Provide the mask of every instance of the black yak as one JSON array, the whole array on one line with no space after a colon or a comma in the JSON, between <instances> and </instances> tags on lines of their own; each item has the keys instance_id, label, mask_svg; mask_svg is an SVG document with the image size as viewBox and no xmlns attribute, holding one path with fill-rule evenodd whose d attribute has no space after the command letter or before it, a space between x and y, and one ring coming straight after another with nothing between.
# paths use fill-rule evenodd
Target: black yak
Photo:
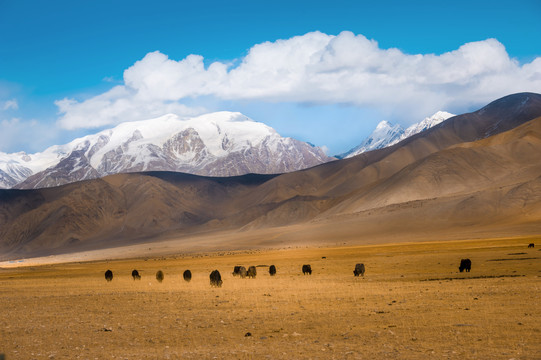
<instances>
[{"instance_id":1,"label":"black yak","mask_svg":"<svg viewBox=\"0 0 541 360\"><path fill-rule=\"evenodd\" d=\"M271 265L269 268L269 272L270 276L272 276L276 275L276 269L275 265Z\"/></svg>"},{"instance_id":2,"label":"black yak","mask_svg":"<svg viewBox=\"0 0 541 360\"><path fill-rule=\"evenodd\" d=\"M138 271L134 269L132 272L132 274L131 274L134 280L140 280L141 278L141 277Z\"/></svg>"},{"instance_id":3,"label":"black yak","mask_svg":"<svg viewBox=\"0 0 541 360\"><path fill-rule=\"evenodd\" d=\"M221 287L223 282L221 278L221 276L218 270L213 270L210 274L209 279L210 277L210 285L214 287Z\"/></svg>"},{"instance_id":4,"label":"black yak","mask_svg":"<svg viewBox=\"0 0 541 360\"><path fill-rule=\"evenodd\" d=\"M191 271L189 270L185 270L183 274L183 276L184 280L188 282L191 281L192 275Z\"/></svg>"},{"instance_id":5,"label":"black yak","mask_svg":"<svg viewBox=\"0 0 541 360\"><path fill-rule=\"evenodd\" d=\"M111 270L107 270L105 273L105 278L108 282L112 281L113 277L113 274Z\"/></svg>"},{"instance_id":6,"label":"black yak","mask_svg":"<svg viewBox=\"0 0 541 360\"><path fill-rule=\"evenodd\" d=\"M302 266L302 271L304 275L308 274L311 275L312 273L311 265L307 264L306 264Z\"/></svg>"},{"instance_id":7,"label":"black yak","mask_svg":"<svg viewBox=\"0 0 541 360\"><path fill-rule=\"evenodd\" d=\"M157 270L156 276L156 280L161 283L164 279L164 274L160 269L158 272Z\"/></svg>"},{"instance_id":8,"label":"black yak","mask_svg":"<svg viewBox=\"0 0 541 360\"><path fill-rule=\"evenodd\" d=\"M248 268L247 275L247 276L251 278L255 278L257 274L257 271L255 266L251 266Z\"/></svg>"},{"instance_id":9,"label":"black yak","mask_svg":"<svg viewBox=\"0 0 541 360\"><path fill-rule=\"evenodd\" d=\"M471 268L471 260L469 259L461 259L460 265L459 267L459 271L462 272L465 270L466 272L470 272Z\"/></svg>"},{"instance_id":10,"label":"black yak","mask_svg":"<svg viewBox=\"0 0 541 360\"><path fill-rule=\"evenodd\" d=\"M534 246L534 243L530 243L528 246L528 248L534 248L535 244Z\"/></svg>"},{"instance_id":11,"label":"black yak","mask_svg":"<svg viewBox=\"0 0 541 360\"><path fill-rule=\"evenodd\" d=\"M234 267L233 276L240 276L241 278L245 278L247 275L247 271L245 267L243 266L236 266Z\"/></svg>"},{"instance_id":12,"label":"black yak","mask_svg":"<svg viewBox=\"0 0 541 360\"><path fill-rule=\"evenodd\" d=\"M365 267L364 264L360 263L359 263L355 265L355 270L353 272L355 277L356 276L360 276L358 275L364 276L365 271Z\"/></svg>"}]
</instances>

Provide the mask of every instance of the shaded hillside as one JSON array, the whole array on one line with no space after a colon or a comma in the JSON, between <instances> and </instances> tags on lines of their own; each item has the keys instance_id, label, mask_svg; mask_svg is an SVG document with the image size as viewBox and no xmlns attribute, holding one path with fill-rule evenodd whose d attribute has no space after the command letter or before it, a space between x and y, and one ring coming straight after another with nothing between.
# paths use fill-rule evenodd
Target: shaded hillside
<instances>
[{"instance_id":1,"label":"shaded hillside","mask_svg":"<svg viewBox=\"0 0 541 360\"><path fill-rule=\"evenodd\" d=\"M0 249L5 257L37 255L86 249L103 248L159 239L165 236L187 237L197 233L231 230L250 231L275 227L307 225L301 233L265 240L265 244L272 245L272 241L283 243L305 236L335 238L351 236L359 239L385 237L392 239L397 234L429 234L435 236L469 237L479 232L496 235L541 232L541 140L541 95L525 93L506 96L473 113L457 116L388 148L366 153L356 157L328 163L309 169L275 176L254 175L226 178L213 178L175 173L160 172L116 175L55 188L23 191L8 190L0 191ZM253 244L263 240L254 235ZM217 235L216 243L222 241Z\"/></svg>"},{"instance_id":2,"label":"shaded hillside","mask_svg":"<svg viewBox=\"0 0 541 360\"><path fill-rule=\"evenodd\" d=\"M75 249L87 249L114 245L127 240L139 241L172 230L187 231L199 225L219 220L228 214L233 214L237 207L245 207L239 194L268 180L275 175L250 175L226 178L211 178L179 173L155 172L140 174L121 174L53 188L30 190L0 190L1 253L42 254Z\"/></svg>"}]
</instances>

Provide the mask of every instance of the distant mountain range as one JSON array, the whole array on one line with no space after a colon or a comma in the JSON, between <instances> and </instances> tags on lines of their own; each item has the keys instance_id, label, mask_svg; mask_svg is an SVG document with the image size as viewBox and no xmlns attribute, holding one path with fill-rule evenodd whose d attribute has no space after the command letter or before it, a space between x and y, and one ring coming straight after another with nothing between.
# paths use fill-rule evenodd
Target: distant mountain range
<instances>
[{"instance_id":1,"label":"distant mountain range","mask_svg":"<svg viewBox=\"0 0 541 360\"><path fill-rule=\"evenodd\" d=\"M0 258L5 259L114 247L172 239L177 241L174 252L201 246L210 249L277 247L307 244L365 243L379 241L425 241L495 237L539 236L541 230L541 94L521 93L501 98L474 112L455 116L390 146L345 159L329 162L307 169L276 175L247 175L231 177L206 177L173 172L148 172L121 174L46 189L20 190L0 190ZM77 149L92 163L96 153L129 155L137 160L136 154L117 146L113 134L93 151L95 145ZM187 150L161 146L160 155L166 148L192 159L194 155ZM200 135L189 139L205 138L205 129L195 129ZM99 161L94 168L107 167L107 161ZM206 128L210 133L218 131L214 124ZM139 130L144 138L151 137L145 131ZM199 141L189 142L194 149ZM221 149L223 140L215 146Z\"/></svg>"},{"instance_id":2,"label":"distant mountain range","mask_svg":"<svg viewBox=\"0 0 541 360\"><path fill-rule=\"evenodd\" d=\"M371 135L367 137L364 141L354 148L343 154L336 156L339 158L349 158L361 154L365 152L379 149L391 146L411 136L426 130L455 115L444 111L439 111L419 122L412 125L405 129L401 126L399 124L393 125L387 121L381 121Z\"/></svg>"},{"instance_id":3,"label":"distant mountain range","mask_svg":"<svg viewBox=\"0 0 541 360\"><path fill-rule=\"evenodd\" d=\"M335 159L325 155L321 149L295 139L282 137L273 129L261 123L254 121L239 113L227 112L217 112L189 119L182 119L172 114L151 120L123 123L114 128L76 139L65 145L53 146L40 153L32 154L20 153L10 154L0 153L0 188L16 188L25 189L51 187L83 180L95 179L112 174L147 171L175 171L207 176L235 176L250 173L285 173L310 167Z\"/></svg>"},{"instance_id":4,"label":"distant mountain range","mask_svg":"<svg viewBox=\"0 0 541 360\"><path fill-rule=\"evenodd\" d=\"M11 154L0 153L0 188L11 188L26 189L50 187L116 174L145 171L174 171L206 176L234 176L252 173L267 174L291 172L315 166L336 159L325 155L319 147L290 138L281 137L275 130L261 123L256 122L239 113L227 112L217 112L189 119L181 119L172 114L149 120L123 123L114 128L73 140L69 144L52 146L40 153L28 154L23 152ZM336 158L348 158L359 154L393 145L406 138L435 126L453 115L446 112L441 111L405 129L398 125L392 125L386 121L380 122L374 132L358 146Z\"/></svg>"}]
</instances>

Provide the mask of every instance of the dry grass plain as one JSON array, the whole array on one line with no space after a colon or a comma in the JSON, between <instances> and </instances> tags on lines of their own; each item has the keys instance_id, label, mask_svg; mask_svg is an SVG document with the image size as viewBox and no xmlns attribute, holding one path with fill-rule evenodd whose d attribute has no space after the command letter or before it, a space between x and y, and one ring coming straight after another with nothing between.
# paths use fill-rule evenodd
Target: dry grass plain
<instances>
[{"instance_id":1,"label":"dry grass plain","mask_svg":"<svg viewBox=\"0 0 541 360\"><path fill-rule=\"evenodd\" d=\"M176 257L87 262L0 269L0 353L6 353L6 359L238 359L426 359L541 359L541 266L540 239L524 239L497 239L336 247L317 247L194 254ZM266 267L258 267L257 279L242 279L231 276L232 266L237 265L277 265L277 277L270 277ZM208 275L212 269L220 269L224 282L222 288L210 288ZM460 258L472 259L472 272L458 273ZM356 262L363 262L366 266L365 278L354 278L353 271ZM303 276L300 270L304 263L312 264L312 276ZM184 269L192 270L193 280L188 283L181 279ZM107 268L114 272L114 281L107 283L103 275ZM160 269L165 272L165 280L159 284L153 275ZM130 275L132 269L138 269L143 279L135 282ZM538 248L527 249L528 242L537 242Z\"/></svg>"}]
</instances>

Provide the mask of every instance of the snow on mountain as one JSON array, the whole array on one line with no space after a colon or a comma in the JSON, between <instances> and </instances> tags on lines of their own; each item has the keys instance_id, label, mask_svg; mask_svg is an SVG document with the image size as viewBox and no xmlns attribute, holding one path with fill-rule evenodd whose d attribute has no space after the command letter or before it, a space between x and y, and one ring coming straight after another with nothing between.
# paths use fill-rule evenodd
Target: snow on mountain
<instances>
[{"instance_id":1,"label":"snow on mountain","mask_svg":"<svg viewBox=\"0 0 541 360\"><path fill-rule=\"evenodd\" d=\"M426 130L446 120L451 117L456 115L443 111L438 111L433 115L424 119L420 122L412 125L405 129L403 134L398 142L404 139L421 132ZM393 143L389 145L393 145Z\"/></svg>"},{"instance_id":2,"label":"snow on mountain","mask_svg":"<svg viewBox=\"0 0 541 360\"><path fill-rule=\"evenodd\" d=\"M114 128L73 140L67 145L49 147L45 152L30 155L22 153L10 154L0 153L0 187L33 188L50 187L77 181L95 178L117 173L145 171L177 171L208 176L232 176L250 173L278 173L294 171L316 165L334 159L326 156L321 149L294 139L281 137L274 129L236 112L218 112L184 120L172 114L149 120L123 123Z\"/></svg>"},{"instance_id":3,"label":"snow on mountain","mask_svg":"<svg viewBox=\"0 0 541 360\"><path fill-rule=\"evenodd\" d=\"M402 127L399 124L393 125L386 121L381 121L371 135L364 140L361 144L344 154L338 157L347 158L369 151L382 148L389 146L393 143L398 142L404 131Z\"/></svg>"},{"instance_id":4,"label":"snow on mountain","mask_svg":"<svg viewBox=\"0 0 541 360\"><path fill-rule=\"evenodd\" d=\"M34 154L28 154L24 152L21 152L9 154L0 152L0 188L10 188L23 181L34 173L41 171L57 163L63 157L67 155L70 150L69 144L64 146L54 146L49 148L43 152Z\"/></svg>"},{"instance_id":5,"label":"snow on mountain","mask_svg":"<svg viewBox=\"0 0 541 360\"><path fill-rule=\"evenodd\" d=\"M456 115L443 111L438 111L433 115L424 119L421 121L410 126L406 129L403 129L399 124L393 125L387 121L381 121L371 135L366 138L361 144L347 152L338 156L340 158L349 158L365 152L383 148L393 145L409 137L426 130Z\"/></svg>"}]
</instances>

